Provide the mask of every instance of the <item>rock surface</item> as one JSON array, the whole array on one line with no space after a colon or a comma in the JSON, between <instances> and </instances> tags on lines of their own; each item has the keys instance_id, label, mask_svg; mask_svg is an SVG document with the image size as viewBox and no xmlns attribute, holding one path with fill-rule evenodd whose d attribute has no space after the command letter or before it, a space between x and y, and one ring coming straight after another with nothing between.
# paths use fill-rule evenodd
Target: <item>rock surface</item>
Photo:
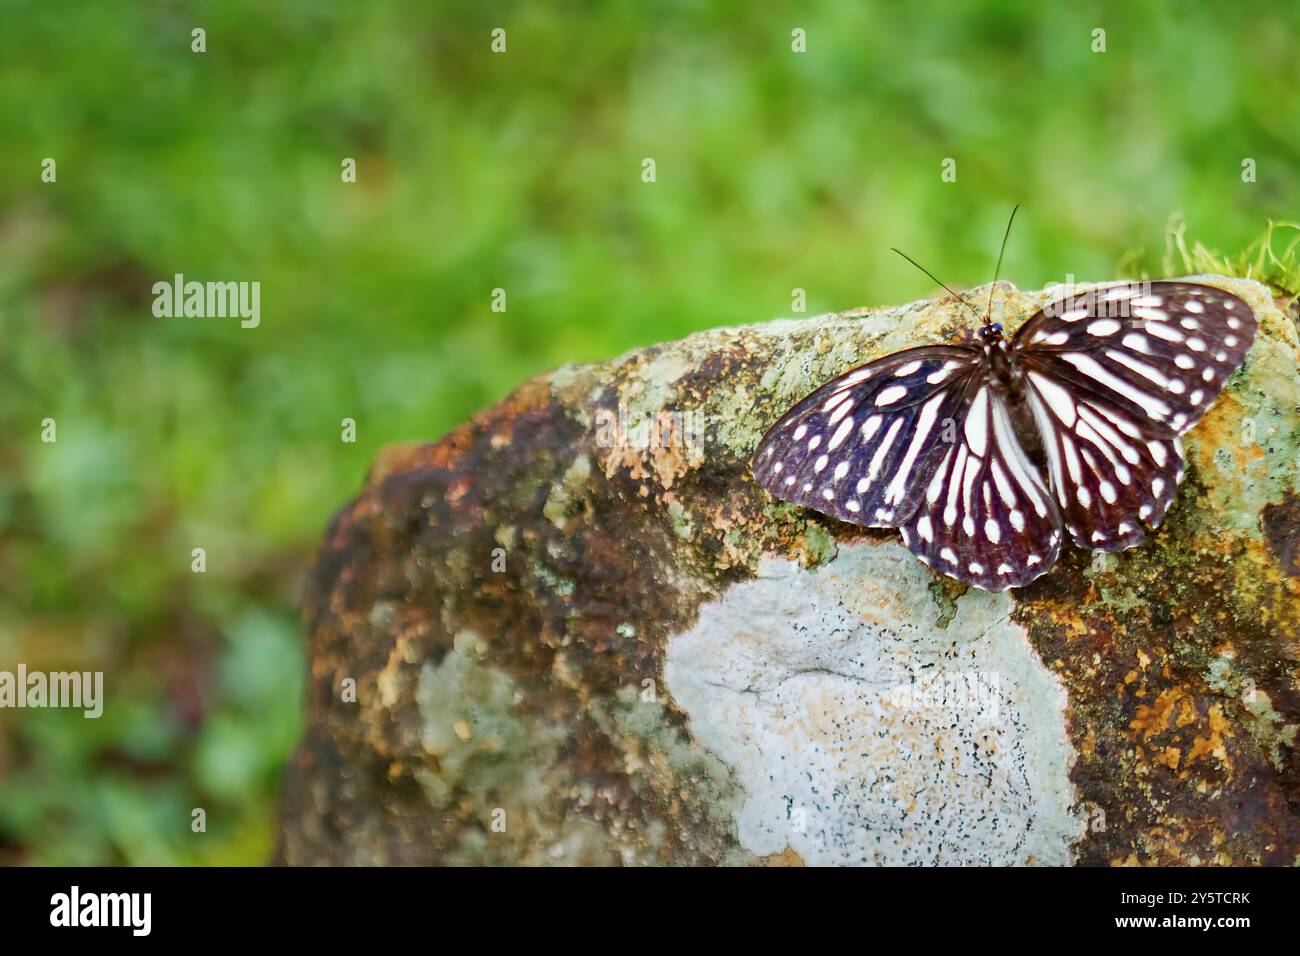
<instances>
[{"instance_id":1,"label":"rock surface","mask_svg":"<svg viewBox=\"0 0 1300 956\"><path fill-rule=\"evenodd\" d=\"M1144 546L1109 557L1067 549L1054 571L1022 590L990 595L932 575L899 544L896 532L860 529L772 499L750 477L747 458L767 425L816 385L859 363L904 347L954 338L966 321L949 299L715 331L537 378L434 444L391 449L378 459L363 491L330 525L308 592L310 727L286 775L279 859L290 864L833 864L1292 864L1300 862L1300 355L1295 322L1257 282L1199 276L1248 300L1262 322L1247 363L1185 441L1189 471L1165 523ZM993 312L1011 330L1052 295L997 286Z\"/></svg>"}]
</instances>

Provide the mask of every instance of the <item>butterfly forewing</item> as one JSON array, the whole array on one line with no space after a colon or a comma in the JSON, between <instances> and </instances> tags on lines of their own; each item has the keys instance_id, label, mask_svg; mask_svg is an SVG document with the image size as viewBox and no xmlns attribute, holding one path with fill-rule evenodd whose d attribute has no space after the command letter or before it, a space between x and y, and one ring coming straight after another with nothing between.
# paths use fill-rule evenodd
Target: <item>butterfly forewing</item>
<instances>
[{"instance_id":1,"label":"butterfly forewing","mask_svg":"<svg viewBox=\"0 0 1300 956\"><path fill-rule=\"evenodd\" d=\"M901 528L904 542L924 563L965 582L993 592L1021 586L1044 574L1054 563L1060 550L1061 522L1058 510L1015 436L1009 412L1002 395L981 377L972 375L956 442L949 445L926 485L925 496L912 518Z\"/></svg>"},{"instance_id":2,"label":"butterfly forewing","mask_svg":"<svg viewBox=\"0 0 1300 956\"><path fill-rule=\"evenodd\" d=\"M1213 287L1190 283L1161 281L1102 287L1056 301L1030 318L1015 335L1013 349L1026 369L1036 368L1047 377L1099 395L1144 422L1147 433L1177 435L1189 429L1215 400L1229 376L1240 366L1254 338L1257 323L1250 306L1238 297Z\"/></svg>"},{"instance_id":3,"label":"butterfly forewing","mask_svg":"<svg viewBox=\"0 0 1300 956\"><path fill-rule=\"evenodd\" d=\"M893 527L911 515L925 491L924 480L947 447L942 440L960 417L965 388L978 364L978 350L963 346L936 346L905 350L854 369L814 391L779 420L762 439L751 464L756 477L772 494L847 521L870 526Z\"/></svg>"}]
</instances>

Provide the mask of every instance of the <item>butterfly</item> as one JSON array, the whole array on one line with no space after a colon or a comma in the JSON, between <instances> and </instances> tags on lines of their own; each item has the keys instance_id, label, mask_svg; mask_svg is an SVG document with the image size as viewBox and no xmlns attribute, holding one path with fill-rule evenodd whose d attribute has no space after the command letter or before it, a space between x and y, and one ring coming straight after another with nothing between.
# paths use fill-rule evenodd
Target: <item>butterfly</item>
<instances>
[{"instance_id":1,"label":"butterfly","mask_svg":"<svg viewBox=\"0 0 1300 956\"><path fill-rule=\"evenodd\" d=\"M1080 548L1111 553L1136 546L1161 523L1185 471L1180 437L1201 418L1247 355L1258 321L1245 300L1212 286L1179 280L1111 284L1062 296L1031 316L1009 339L990 318L963 342L907 349L859 366L817 388L780 418L759 443L751 464L756 480L773 495L858 525L899 528L904 543L924 564L960 581L991 592L1026 585L1051 569L1061 551L1064 532Z\"/></svg>"}]
</instances>

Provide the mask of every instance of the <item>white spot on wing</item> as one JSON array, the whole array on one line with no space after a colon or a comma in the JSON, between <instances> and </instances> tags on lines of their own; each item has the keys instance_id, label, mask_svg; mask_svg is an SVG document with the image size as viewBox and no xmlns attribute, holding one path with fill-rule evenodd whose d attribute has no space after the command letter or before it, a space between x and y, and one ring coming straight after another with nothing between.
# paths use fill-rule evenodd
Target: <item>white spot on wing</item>
<instances>
[{"instance_id":1,"label":"white spot on wing","mask_svg":"<svg viewBox=\"0 0 1300 956\"><path fill-rule=\"evenodd\" d=\"M1142 335L1135 333L1129 333L1124 336L1121 341L1124 346L1132 350L1145 354L1151 354L1149 341Z\"/></svg>"},{"instance_id":2,"label":"white spot on wing","mask_svg":"<svg viewBox=\"0 0 1300 956\"><path fill-rule=\"evenodd\" d=\"M1132 401L1157 420L1161 420L1169 414L1170 407L1155 396L1136 388L1126 381L1113 375L1090 356L1083 353L1062 353L1062 358L1076 367L1079 371Z\"/></svg>"},{"instance_id":3,"label":"white spot on wing","mask_svg":"<svg viewBox=\"0 0 1300 956\"><path fill-rule=\"evenodd\" d=\"M964 431L966 440L972 453L982 458L987 450L988 426L988 387L981 387L972 402L965 421Z\"/></svg>"},{"instance_id":4,"label":"white spot on wing","mask_svg":"<svg viewBox=\"0 0 1300 956\"><path fill-rule=\"evenodd\" d=\"M891 385L880 392L875 399L875 403L878 407L895 403L906 395L908 390L905 386L899 385Z\"/></svg>"},{"instance_id":5,"label":"white spot on wing","mask_svg":"<svg viewBox=\"0 0 1300 956\"><path fill-rule=\"evenodd\" d=\"M862 368L851 373L841 380L841 384L846 387L868 380L874 373L874 369L868 368Z\"/></svg>"},{"instance_id":6,"label":"white spot on wing","mask_svg":"<svg viewBox=\"0 0 1300 956\"><path fill-rule=\"evenodd\" d=\"M931 373L926 377L926 381L931 384L939 384L945 380L951 375L952 371L958 367L960 363L949 360L939 369Z\"/></svg>"},{"instance_id":7,"label":"white spot on wing","mask_svg":"<svg viewBox=\"0 0 1300 956\"><path fill-rule=\"evenodd\" d=\"M898 466L895 474L885 492L885 502L901 503L915 462L933 426L938 410L945 396L941 393L929 399L922 409L913 432L911 444Z\"/></svg>"},{"instance_id":8,"label":"white spot on wing","mask_svg":"<svg viewBox=\"0 0 1300 956\"><path fill-rule=\"evenodd\" d=\"M1169 342L1176 343L1180 343L1184 341L1185 337L1180 331L1162 323L1153 321L1147 321L1144 326L1145 330L1150 334Z\"/></svg>"},{"instance_id":9,"label":"white spot on wing","mask_svg":"<svg viewBox=\"0 0 1300 956\"><path fill-rule=\"evenodd\" d=\"M854 421L852 417L844 419L833 434L827 447L828 451L833 451L841 445L851 431Z\"/></svg>"},{"instance_id":10,"label":"white spot on wing","mask_svg":"<svg viewBox=\"0 0 1300 956\"><path fill-rule=\"evenodd\" d=\"M883 463L884 459L892 445L903 424L903 418L897 418L891 426L868 466L867 479L869 483L874 481Z\"/></svg>"},{"instance_id":11,"label":"white spot on wing","mask_svg":"<svg viewBox=\"0 0 1300 956\"><path fill-rule=\"evenodd\" d=\"M1120 350L1107 349L1105 353L1107 357L1137 373L1162 388L1168 388L1169 380L1157 368L1130 355Z\"/></svg>"},{"instance_id":12,"label":"white spot on wing","mask_svg":"<svg viewBox=\"0 0 1300 956\"><path fill-rule=\"evenodd\" d=\"M1076 410L1074 401L1066 390L1045 376L1031 371L1028 376L1047 402L1051 409L1067 428L1072 427L1076 419Z\"/></svg>"}]
</instances>

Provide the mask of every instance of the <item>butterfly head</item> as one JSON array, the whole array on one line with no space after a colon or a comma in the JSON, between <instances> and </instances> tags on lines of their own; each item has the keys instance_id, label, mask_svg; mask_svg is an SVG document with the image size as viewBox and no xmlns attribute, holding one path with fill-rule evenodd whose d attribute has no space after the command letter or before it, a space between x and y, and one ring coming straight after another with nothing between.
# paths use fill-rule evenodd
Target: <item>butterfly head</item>
<instances>
[{"instance_id":1,"label":"butterfly head","mask_svg":"<svg viewBox=\"0 0 1300 956\"><path fill-rule=\"evenodd\" d=\"M981 340L986 344L991 345L997 342L1002 336L1002 324L993 322L981 327L978 333Z\"/></svg>"}]
</instances>

